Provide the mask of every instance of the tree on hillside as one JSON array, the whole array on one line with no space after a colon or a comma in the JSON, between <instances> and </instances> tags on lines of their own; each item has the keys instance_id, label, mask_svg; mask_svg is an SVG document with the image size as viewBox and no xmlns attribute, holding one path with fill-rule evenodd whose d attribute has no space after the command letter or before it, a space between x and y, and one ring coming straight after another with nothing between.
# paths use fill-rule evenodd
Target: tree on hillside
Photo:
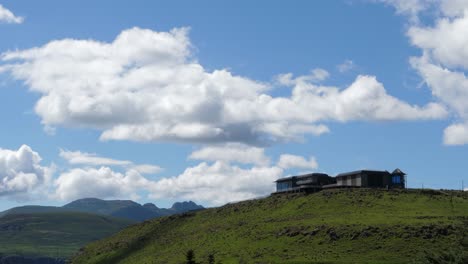
<instances>
[{"instance_id":1,"label":"tree on hillside","mask_svg":"<svg viewBox=\"0 0 468 264\"><path fill-rule=\"evenodd\" d=\"M190 249L190 250L187 251L186 256L186 264L196 264L195 260L195 256L194 251Z\"/></svg>"},{"instance_id":2,"label":"tree on hillside","mask_svg":"<svg viewBox=\"0 0 468 264\"><path fill-rule=\"evenodd\" d=\"M210 254L208 257L208 264L214 264L215 263L215 259L213 254Z\"/></svg>"}]
</instances>

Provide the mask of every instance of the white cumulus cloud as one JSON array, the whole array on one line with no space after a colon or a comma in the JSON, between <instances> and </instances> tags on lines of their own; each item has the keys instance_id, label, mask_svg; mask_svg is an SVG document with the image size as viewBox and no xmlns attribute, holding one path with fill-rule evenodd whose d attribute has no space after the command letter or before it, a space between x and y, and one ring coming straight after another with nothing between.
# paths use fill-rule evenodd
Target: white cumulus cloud
<instances>
[{"instance_id":1,"label":"white cumulus cloud","mask_svg":"<svg viewBox=\"0 0 468 264\"><path fill-rule=\"evenodd\" d=\"M446 110L440 105L436 103L430 103L422 107L415 105L411 105L392 96L387 93L383 85L373 76L360 75L356 79L350 86L342 90L335 87L319 86L306 82L302 81L298 77L293 90L293 94L290 101L285 101L278 99L273 105L277 106L275 110L274 114L281 115L288 119L301 119L305 122L314 122L328 120L348 121L359 120L404 120L435 119L444 118L447 114Z\"/></svg>"},{"instance_id":2,"label":"white cumulus cloud","mask_svg":"<svg viewBox=\"0 0 468 264\"><path fill-rule=\"evenodd\" d=\"M270 157L264 154L264 149L240 144L229 143L221 145L207 146L193 152L188 158L202 160L199 164L186 168L180 175L160 177L156 179L145 178L144 174L160 172L159 166L144 164L139 165L130 161L107 158L86 152L61 150L59 155L73 165L82 167L70 168L61 172L56 178L52 180L52 169L40 165L41 158L38 153L33 151L27 146L23 146L17 151L0 149L0 175L5 175L0 183L0 195L27 194L38 188L50 198L66 201L88 197L95 197L105 199L133 199L137 200L147 195L154 199L161 198L177 200L188 199L213 206L267 195L274 191L275 187L274 181L283 176L284 170L292 168L315 169L318 165L314 157L307 158L300 156L288 154L281 155L276 165L270 165Z\"/></svg>"},{"instance_id":3,"label":"white cumulus cloud","mask_svg":"<svg viewBox=\"0 0 468 264\"><path fill-rule=\"evenodd\" d=\"M281 168L286 169L293 168L310 169L314 169L318 168L318 164L315 158L316 157L310 157L307 161L307 159L301 156L294 155L288 154L282 154L279 159L278 163L276 164Z\"/></svg>"},{"instance_id":4,"label":"white cumulus cloud","mask_svg":"<svg viewBox=\"0 0 468 264\"><path fill-rule=\"evenodd\" d=\"M190 159L210 161L214 161L235 162L246 164L267 165L269 164L270 160L265 154L263 148L250 146L237 143L228 143L228 144L204 147L192 153L189 157Z\"/></svg>"},{"instance_id":5,"label":"white cumulus cloud","mask_svg":"<svg viewBox=\"0 0 468 264\"><path fill-rule=\"evenodd\" d=\"M98 156L97 154L78 151L69 151L60 149L60 156L64 159L71 164L90 165L107 165L105 166L113 165L126 166L132 164L132 161L123 160L119 160L103 157Z\"/></svg>"},{"instance_id":6,"label":"white cumulus cloud","mask_svg":"<svg viewBox=\"0 0 468 264\"><path fill-rule=\"evenodd\" d=\"M239 142L250 145L300 139L306 134L320 135L330 130L321 122L332 121L346 122L356 120L411 120L444 118L447 114L444 108L435 103L419 106L409 104L388 94L383 85L373 76L358 76L350 86L343 88L318 85L328 78L329 73L322 69L315 69L309 75L294 77L292 73L280 75L277 79L280 84L292 87L292 95L281 97L269 95L269 91L273 85L235 75L225 69L208 71L196 61L191 52L191 45L186 28L174 29L168 32L158 32L137 28L122 31L111 43L88 40L65 39L52 41L42 46L29 49L7 52L2 55L2 71L10 72L14 78L21 80L33 91L39 93L40 97L34 108L45 127L69 126L94 128L102 131L101 140L166 141L209 143Z\"/></svg>"},{"instance_id":7,"label":"white cumulus cloud","mask_svg":"<svg viewBox=\"0 0 468 264\"><path fill-rule=\"evenodd\" d=\"M438 63L452 68L459 67L468 68L468 49L467 45L468 41L468 9L463 16L452 19L445 17L437 20L436 25L427 27L421 26L414 26L409 29L408 34L410 37L412 44L424 50L424 52Z\"/></svg>"},{"instance_id":8,"label":"white cumulus cloud","mask_svg":"<svg viewBox=\"0 0 468 264\"><path fill-rule=\"evenodd\" d=\"M182 174L174 177L164 178L154 183L151 188L153 198L171 197L175 197L203 202L210 205L221 205L228 202L238 201L257 197L269 194L274 191L274 181L282 176L282 169L276 166L270 167L254 167L246 169L221 161L218 161L211 164L204 162L197 165L186 169Z\"/></svg>"},{"instance_id":9,"label":"white cumulus cloud","mask_svg":"<svg viewBox=\"0 0 468 264\"><path fill-rule=\"evenodd\" d=\"M19 24L23 23L24 19L23 17L17 16L0 4L0 22L9 23Z\"/></svg>"},{"instance_id":10,"label":"white cumulus cloud","mask_svg":"<svg viewBox=\"0 0 468 264\"><path fill-rule=\"evenodd\" d=\"M228 144L220 146L208 146L194 152L190 155L190 158L210 161L212 162L202 162L197 165L187 168L184 172L179 175L171 177L165 177L155 181L150 184L150 196L154 198L162 198L189 199L205 203L211 205L220 205L225 203L249 199L270 194L275 190L275 186L274 181L283 176L284 170L292 168L312 170L318 168L318 163L314 157L307 158L300 156L288 154L281 155L276 165L270 165L270 158L264 154L264 149L235 144ZM243 164L242 166L235 163Z\"/></svg>"},{"instance_id":11,"label":"white cumulus cloud","mask_svg":"<svg viewBox=\"0 0 468 264\"><path fill-rule=\"evenodd\" d=\"M41 158L39 154L26 145L22 145L18 150L0 149L0 196L7 196L13 198L27 199L31 195L37 190L41 188L49 182L51 178L53 170L53 166L48 167L41 164Z\"/></svg>"},{"instance_id":12,"label":"white cumulus cloud","mask_svg":"<svg viewBox=\"0 0 468 264\"><path fill-rule=\"evenodd\" d=\"M134 164L134 162L127 160L121 160L113 159L105 157L101 157L94 153L89 153L78 151L70 151L61 149L59 155L69 163L73 165L98 166L120 166L128 169L132 169L137 171L142 174L152 174L160 172L162 168L158 166L149 164Z\"/></svg>"},{"instance_id":13,"label":"white cumulus cloud","mask_svg":"<svg viewBox=\"0 0 468 264\"><path fill-rule=\"evenodd\" d=\"M462 15L468 10L468 0L443 0L445 1L440 1L440 6L443 14L449 17L454 17Z\"/></svg>"},{"instance_id":14,"label":"white cumulus cloud","mask_svg":"<svg viewBox=\"0 0 468 264\"><path fill-rule=\"evenodd\" d=\"M68 201L88 197L95 197L103 199L115 198L126 199L140 199L139 192L146 189L150 182L135 170L130 170L125 173L114 172L110 167L102 167L98 169L94 168L77 168L63 173L54 181L55 189L54 197L58 199Z\"/></svg>"},{"instance_id":15,"label":"white cumulus cloud","mask_svg":"<svg viewBox=\"0 0 468 264\"><path fill-rule=\"evenodd\" d=\"M463 145L468 144L468 123L458 123L460 124L455 124L451 125L444 130L444 143L447 145Z\"/></svg>"},{"instance_id":16,"label":"white cumulus cloud","mask_svg":"<svg viewBox=\"0 0 468 264\"><path fill-rule=\"evenodd\" d=\"M468 79L466 75L468 68L468 1L463 0L440 1L440 17L435 18L434 24L428 26L416 24L411 26L408 31L408 35L413 45L421 49L424 53L419 57L412 57L410 60L412 66L420 75L424 81L431 90L433 95L447 106L455 116L455 122L444 130L444 136L443 140L446 145L461 145L468 144Z\"/></svg>"}]
</instances>

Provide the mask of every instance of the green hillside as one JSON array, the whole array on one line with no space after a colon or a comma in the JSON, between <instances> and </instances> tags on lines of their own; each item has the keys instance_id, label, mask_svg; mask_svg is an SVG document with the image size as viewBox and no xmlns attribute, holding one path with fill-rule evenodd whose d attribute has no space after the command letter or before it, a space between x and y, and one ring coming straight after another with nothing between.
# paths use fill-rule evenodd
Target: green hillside
<instances>
[{"instance_id":1,"label":"green hillside","mask_svg":"<svg viewBox=\"0 0 468 264\"><path fill-rule=\"evenodd\" d=\"M20 214L41 213L61 212L63 212L68 211L60 207L48 206L28 205L27 206L15 207L2 212L0 212L0 217L7 216L5 215Z\"/></svg>"},{"instance_id":2,"label":"green hillside","mask_svg":"<svg viewBox=\"0 0 468 264\"><path fill-rule=\"evenodd\" d=\"M217 263L390 263L465 263L468 259L468 193L456 192L405 190L385 191L381 190L349 189L347 190L329 190L309 195L297 194L276 195L267 198L226 205L222 207L156 219L132 226L109 238L90 244L74 258L73 263L184 263L186 251L193 249L198 263L208 263L208 254L214 254ZM452 262L442 262L443 258Z\"/></svg>"},{"instance_id":3,"label":"green hillside","mask_svg":"<svg viewBox=\"0 0 468 264\"><path fill-rule=\"evenodd\" d=\"M38 256L45 257L52 257L67 258L85 244L113 234L132 223L131 221L102 216L83 213L69 212L56 212L52 213L13 214L0 217L0 253L4 255Z\"/></svg>"}]
</instances>

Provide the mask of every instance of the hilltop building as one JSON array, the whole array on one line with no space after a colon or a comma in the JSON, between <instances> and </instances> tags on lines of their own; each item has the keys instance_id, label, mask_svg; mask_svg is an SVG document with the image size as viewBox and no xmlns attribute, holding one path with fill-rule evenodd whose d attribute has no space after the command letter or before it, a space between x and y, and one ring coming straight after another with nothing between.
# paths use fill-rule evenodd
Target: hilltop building
<instances>
[{"instance_id":1,"label":"hilltop building","mask_svg":"<svg viewBox=\"0 0 468 264\"><path fill-rule=\"evenodd\" d=\"M313 192L321 190L325 185L329 185L336 184L336 180L335 178L323 173L312 173L308 174L283 178L277 180L276 183L277 188L277 192L283 192L300 191Z\"/></svg>"},{"instance_id":2,"label":"hilltop building","mask_svg":"<svg viewBox=\"0 0 468 264\"><path fill-rule=\"evenodd\" d=\"M338 188L406 188L406 174L399 169L396 169L391 173L387 171L367 170L361 170L338 174L337 176L333 177L323 173L314 173L283 178L276 180L276 193L291 192L316 192L323 189Z\"/></svg>"}]
</instances>

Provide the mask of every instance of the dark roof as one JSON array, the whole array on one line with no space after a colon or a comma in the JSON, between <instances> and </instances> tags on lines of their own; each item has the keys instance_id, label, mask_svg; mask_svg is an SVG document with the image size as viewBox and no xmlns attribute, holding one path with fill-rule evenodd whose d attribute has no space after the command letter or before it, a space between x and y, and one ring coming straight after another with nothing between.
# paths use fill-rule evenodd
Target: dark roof
<instances>
[{"instance_id":1,"label":"dark roof","mask_svg":"<svg viewBox=\"0 0 468 264\"><path fill-rule=\"evenodd\" d=\"M286 181L293 179L298 179L305 178L313 176L323 176L330 177L330 176L324 173L310 173L308 174L292 176L281 178L275 181L275 182L279 182Z\"/></svg>"},{"instance_id":2,"label":"dark roof","mask_svg":"<svg viewBox=\"0 0 468 264\"><path fill-rule=\"evenodd\" d=\"M357 175L367 173L385 173L389 174L389 172L387 171L368 170L358 170L356 171L348 172L339 174L335 177L341 177L353 175Z\"/></svg>"},{"instance_id":3,"label":"dark roof","mask_svg":"<svg viewBox=\"0 0 468 264\"><path fill-rule=\"evenodd\" d=\"M406 173L405 173L398 168L396 169L392 172L392 174L397 175L406 175Z\"/></svg>"}]
</instances>

